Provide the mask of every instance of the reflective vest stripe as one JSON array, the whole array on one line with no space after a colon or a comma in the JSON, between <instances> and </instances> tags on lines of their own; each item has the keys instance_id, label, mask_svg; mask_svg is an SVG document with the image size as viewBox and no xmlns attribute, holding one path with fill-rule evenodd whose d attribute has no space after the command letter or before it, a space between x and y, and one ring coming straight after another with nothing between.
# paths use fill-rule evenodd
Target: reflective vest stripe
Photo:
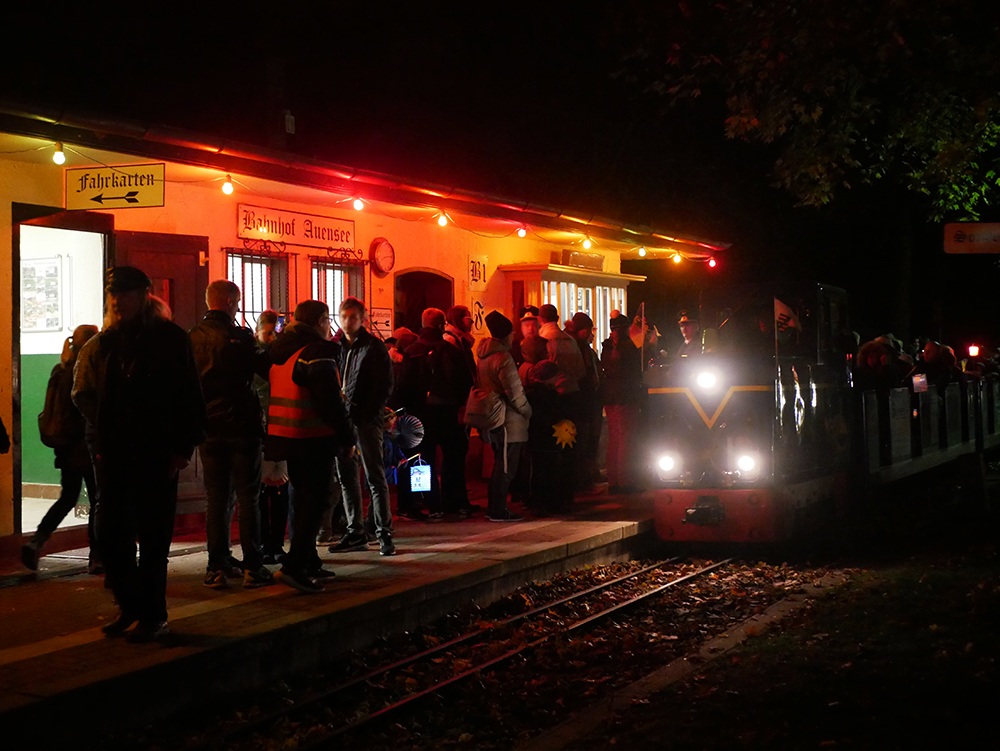
<instances>
[{"instance_id":1,"label":"reflective vest stripe","mask_svg":"<svg viewBox=\"0 0 1000 751\"><path fill-rule=\"evenodd\" d=\"M303 348L294 353L283 365L272 365L269 374L271 390L268 412L268 435L297 439L334 436L336 432L325 423L314 409L310 400L308 390L293 382L293 372Z\"/></svg>"}]
</instances>

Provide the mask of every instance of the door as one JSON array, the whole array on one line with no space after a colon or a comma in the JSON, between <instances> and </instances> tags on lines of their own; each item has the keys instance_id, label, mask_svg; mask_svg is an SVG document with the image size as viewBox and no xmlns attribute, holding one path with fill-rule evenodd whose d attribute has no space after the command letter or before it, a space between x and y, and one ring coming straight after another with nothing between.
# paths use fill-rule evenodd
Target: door
<instances>
[{"instance_id":1,"label":"door","mask_svg":"<svg viewBox=\"0 0 1000 751\"><path fill-rule=\"evenodd\" d=\"M149 276L153 284L152 293L166 302L172 312L174 322L187 331L201 321L206 311L205 292L208 282L208 237L140 232L115 232L115 266L136 266ZM178 514L199 511L204 497L200 461L196 452L193 462L180 474L179 495L183 502L178 504Z\"/></svg>"},{"instance_id":2,"label":"door","mask_svg":"<svg viewBox=\"0 0 1000 751\"><path fill-rule=\"evenodd\" d=\"M416 333L421 329L421 315L424 309L432 307L447 311L454 303L454 284L450 278L432 271L411 271L395 275L395 302L394 329L404 326Z\"/></svg>"}]
</instances>

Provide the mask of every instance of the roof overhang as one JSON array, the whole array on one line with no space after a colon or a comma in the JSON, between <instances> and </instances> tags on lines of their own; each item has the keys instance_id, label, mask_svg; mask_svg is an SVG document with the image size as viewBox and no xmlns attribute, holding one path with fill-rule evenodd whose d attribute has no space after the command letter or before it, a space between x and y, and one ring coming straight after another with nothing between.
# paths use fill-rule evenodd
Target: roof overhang
<instances>
[{"instance_id":1,"label":"roof overhang","mask_svg":"<svg viewBox=\"0 0 1000 751\"><path fill-rule=\"evenodd\" d=\"M582 234L629 248L647 247L703 257L725 250L730 244L689 236L682 236L642 226L632 227L606 218L458 189L352 168L167 127L146 125L136 122L61 111L46 111L0 100L0 132L48 140L140 157L167 161L321 190L341 196L352 196L406 206L427 207L544 228Z\"/></svg>"}]
</instances>

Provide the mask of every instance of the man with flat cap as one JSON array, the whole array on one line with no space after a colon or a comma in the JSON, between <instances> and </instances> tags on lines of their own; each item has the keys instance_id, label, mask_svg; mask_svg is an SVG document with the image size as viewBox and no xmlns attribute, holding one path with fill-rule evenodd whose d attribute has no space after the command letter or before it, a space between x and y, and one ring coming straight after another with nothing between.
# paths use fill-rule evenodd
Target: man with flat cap
<instances>
[{"instance_id":1,"label":"man with flat cap","mask_svg":"<svg viewBox=\"0 0 1000 751\"><path fill-rule=\"evenodd\" d=\"M107 583L121 609L118 618L101 629L110 637L123 635L135 623L137 627L127 634L130 642L149 642L168 633L166 602L167 558L173 532L179 472L188 465L195 448L204 438L206 408L188 334L177 325L152 313L149 296L151 281L140 269L122 266L109 269L106 292L109 324L81 350L74 373L73 401L89 423L101 502L98 523ZM136 562L136 540L141 557Z\"/></svg>"},{"instance_id":2,"label":"man with flat cap","mask_svg":"<svg viewBox=\"0 0 1000 751\"><path fill-rule=\"evenodd\" d=\"M686 357L701 354L701 350L702 344L700 334L700 325L696 314L692 313L687 310L681 310L678 315L678 326L681 334L684 340L683 344L679 347L676 353L676 357Z\"/></svg>"}]
</instances>

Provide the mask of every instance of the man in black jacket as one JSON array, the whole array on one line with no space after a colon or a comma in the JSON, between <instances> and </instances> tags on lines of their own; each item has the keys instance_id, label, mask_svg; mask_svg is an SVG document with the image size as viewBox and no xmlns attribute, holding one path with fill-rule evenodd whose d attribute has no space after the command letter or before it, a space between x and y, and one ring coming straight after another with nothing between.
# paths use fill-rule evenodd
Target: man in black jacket
<instances>
[{"instance_id":1,"label":"man in black jacket","mask_svg":"<svg viewBox=\"0 0 1000 751\"><path fill-rule=\"evenodd\" d=\"M191 330L190 336L207 408L207 439L200 447L207 501L206 523L208 558L205 586L216 589L228 588L227 577L241 579L245 588L255 588L272 584L274 578L263 565L259 505L263 425L259 401L253 381L259 358L255 337L250 331L234 324L241 296L238 286L228 280L215 280L206 289L207 312L203 321ZM240 541L244 557L241 567L231 554L230 535L234 501L238 502Z\"/></svg>"},{"instance_id":2,"label":"man in black jacket","mask_svg":"<svg viewBox=\"0 0 1000 751\"><path fill-rule=\"evenodd\" d=\"M428 505L433 519L442 517L444 513L456 513L467 518L469 514L464 478L464 469L467 446L464 426L459 420L459 410L464 407L473 379L461 349L444 339L446 315L440 309L428 308L422 313L422 326L417 342L408 348L401 375L399 389L402 405L424 423L425 433L420 448L421 459L431 467L431 491ZM439 497L436 454L439 446L442 453ZM408 486L404 481L400 491L405 494Z\"/></svg>"},{"instance_id":3,"label":"man in black jacket","mask_svg":"<svg viewBox=\"0 0 1000 751\"><path fill-rule=\"evenodd\" d=\"M294 321L274 341L267 352L272 363L269 374L270 395L265 456L269 461L287 461L289 479L293 489L292 502L294 514L291 547L276 578L280 582L306 593L320 592L323 588L313 579L333 576L322 568L314 545L327 499L335 460L348 463L353 456L357 436L341 392L338 368L340 345L330 340L330 315L325 303L312 300L299 303L294 312Z\"/></svg>"},{"instance_id":4,"label":"man in black jacket","mask_svg":"<svg viewBox=\"0 0 1000 751\"><path fill-rule=\"evenodd\" d=\"M119 617L102 629L107 636L120 636L135 623L139 624L127 637L134 642L150 641L167 633L166 587L167 559L173 531L179 471L188 465L195 447L203 440L206 411L188 334L172 322L153 315L149 302L150 278L134 267L117 267L109 270L107 290L111 325L87 343L79 355L74 376L73 401L92 427L100 498L98 528L107 581L121 609ZM136 538L142 554L136 563Z\"/></svg>"},{"instance_id":5,"label":"man in black jacket","mask_svg":"<svg viewBox=\"0 0 1000 751\"><path fill-rule=\"evenodd\" d=\"M363 467L370 492L375 527L381 555L394 555L395 549L392 539L392 520L387 482L383 466L383 429L384 411L393 388L392 365L386 346L364 328L365 306L358 298L348 297L341 303L339 313L341 350L340 361L344 395L348 403L351 418L358 431L357 457L338 460L338 469L343 487L348 530L338 543L329 548L330 552L344 552L367 548L359 470Z\"/></svg>"}]
</instances>

